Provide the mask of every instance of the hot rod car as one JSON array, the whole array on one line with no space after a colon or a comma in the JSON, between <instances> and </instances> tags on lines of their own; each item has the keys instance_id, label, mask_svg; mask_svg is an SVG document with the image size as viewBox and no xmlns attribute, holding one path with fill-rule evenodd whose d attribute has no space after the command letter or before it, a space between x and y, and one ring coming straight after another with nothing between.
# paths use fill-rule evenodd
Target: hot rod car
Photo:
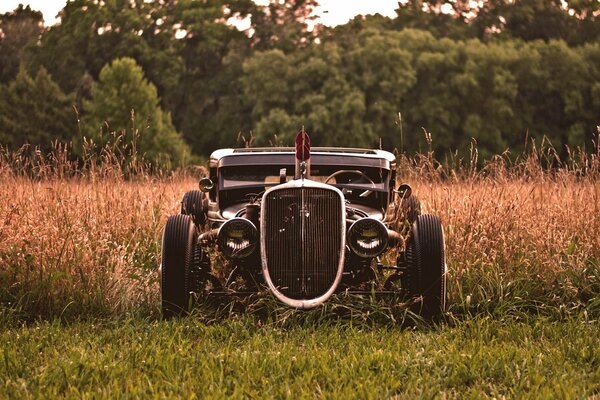
<instances>
[{"instance_id":1,"label":"hot rod car","mask_svg":"<svg viewBox=\"0 0 600 400\"><path fill-rule=\"evenodd\" d=\"M160 282L162 312L165 317L182 314L190 307L194 294L239 295L269 291L284 304L301 309L317 307L338 292L394 294L414 301L420 314L426 317L438 316L445 308L446 286L446 267L443 229L438 216L420 215L420 203L407 184L396 186L396 163L394 155L386 151L348 148L310 148L310 137L303 131L296 136L296 148L259 148L221 149L212 153L208 167L209 176L200 180L199 189L187 192L183 197L180 214L169 217L163 234ZM211 265L210 252L215 246L230 266L227 274ZM389 249L397 249L395 265L383 265L380 256ZM381 276L386 278L376 287L373 282Z\"/></svg>"}]
</instances>

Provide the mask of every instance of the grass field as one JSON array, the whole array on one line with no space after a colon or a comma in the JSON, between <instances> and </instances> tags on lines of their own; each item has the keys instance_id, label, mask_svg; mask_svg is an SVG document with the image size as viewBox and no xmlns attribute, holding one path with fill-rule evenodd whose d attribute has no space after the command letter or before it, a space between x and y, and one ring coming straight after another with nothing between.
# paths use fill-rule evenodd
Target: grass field
<instances>
[{"instance_id":1,"label":"grass field","mask_svg":"<svg viewBox=\"0 0 600 400\"><path fill-rule=\"evenodd\" d=\"M379 326L354 326L350 323L312 324L284 329L273 323L261 325L251 318L245 317L208 325L192 317L179 321L165 322L136 319L114 319L65 325L55 322L37 323L26 327L3 330L0 334L3 352L0 356L0 397L21 398L62 396L84 398L101 395L110 398L122 396L204 398L265 398L390 398L440 397L581 398L600 392L600 329L597 322L574 318L557 321L537 317L518 321L477 316L454 324L413 330Z\"/></svg>"},{"instance_id":2,"label":"grass field","mask_svg":"<svg viewBox=\"0 0 600 400\"><path fill-rule=\"evenodd\" d=\"M398 398L431 397L585 397L600 394L600 165L598 155L575 154L567 163L551 161L551 152L539 150L513 162L501 157L479 170L468 166L446 169L426 157L402 161L399 172L421 198L426 212L440 215L445 227L449 272L449 310L442 320L431 327L412 318L403 304L340 298L312 312L297 312L280 306L267 297L245 305L246 312L204 309L181 321L159 321L157 276L161 234L167 216L178 211L182 193L196 187L195 170L171 175L151 174L138 165L107 156L100 162L87 160L84 165L70 163L63 152L52 157L1 152L0 158L0 397L98 396L215 397L307 397Z\"/></svg>"}]
</instances>

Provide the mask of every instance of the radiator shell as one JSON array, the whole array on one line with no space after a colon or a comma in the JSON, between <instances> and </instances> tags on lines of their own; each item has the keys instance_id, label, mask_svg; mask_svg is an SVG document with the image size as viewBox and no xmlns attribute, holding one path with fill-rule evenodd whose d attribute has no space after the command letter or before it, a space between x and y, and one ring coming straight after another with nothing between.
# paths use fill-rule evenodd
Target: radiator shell
<instances>
[{"instance_id":1,"label":"radiator shell","mask_svg":"<svg viewBox=\"0 0 600 400\"><path fill-rule=\"evenodd\" d=\"M260 222L262 271L267 285L278 299L289 306L304 309L313 308L323 303L334 293L342 278L346 243L346 214L344 196L340 190L332 186L306 179L298 179L272 188L266 191L262 197Z\"/></svg>"}]
</instances>

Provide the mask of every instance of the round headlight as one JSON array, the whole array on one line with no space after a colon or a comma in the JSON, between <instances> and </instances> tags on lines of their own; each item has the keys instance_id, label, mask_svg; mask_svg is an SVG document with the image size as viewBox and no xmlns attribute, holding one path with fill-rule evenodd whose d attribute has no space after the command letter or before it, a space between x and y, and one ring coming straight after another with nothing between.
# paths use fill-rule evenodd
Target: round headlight
<instances>
[{"instance_id":1,"label":"round headlight","mask_svg":"<svg viewBox=\"0 0 600 400\"><path fill-rule=\"evenodd\" d=\"M227 257L237 259L247 257L254 252L258 241L258 232L254 224L249 220L242 218L234 218L227 221L220 227L217 238L218 249Z\"/></svg>"},{"instance_id":2,"label":"round headlight","mask_svg":"<svg viewBox=\"0 0 600 400\"><path fill-rule=\"evenodd\" d=\"M371 218L366 217L358 220L351 225L348 234L348 243L352 251L357 255L364 258L371 258L377 256L387 249L388 235L387 229L381 221Z\"/></svg>"}]
</instances>

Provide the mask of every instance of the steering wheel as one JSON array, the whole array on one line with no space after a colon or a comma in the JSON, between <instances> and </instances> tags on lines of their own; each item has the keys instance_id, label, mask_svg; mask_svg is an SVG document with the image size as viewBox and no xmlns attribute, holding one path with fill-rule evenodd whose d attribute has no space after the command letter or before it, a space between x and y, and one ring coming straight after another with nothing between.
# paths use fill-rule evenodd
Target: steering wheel
<instances>
[{"instance_id":1,"label":"steering wheel","mask_svg":"<svg viewBox=\"0 0 600 400\"><path fill-rule=\"evenodd\" d=\"M333 178L341 174L347 173L357 175L366 180L370 183L372 188L376 188L376 185L374 181L363 172L359 170L340 170L333 173L326 178L324 182L326 184ZM374 192L371 190L366 190L366 191L360 194L359 197L363 198L368 196Z\"/></svg>"}]
</instances>

